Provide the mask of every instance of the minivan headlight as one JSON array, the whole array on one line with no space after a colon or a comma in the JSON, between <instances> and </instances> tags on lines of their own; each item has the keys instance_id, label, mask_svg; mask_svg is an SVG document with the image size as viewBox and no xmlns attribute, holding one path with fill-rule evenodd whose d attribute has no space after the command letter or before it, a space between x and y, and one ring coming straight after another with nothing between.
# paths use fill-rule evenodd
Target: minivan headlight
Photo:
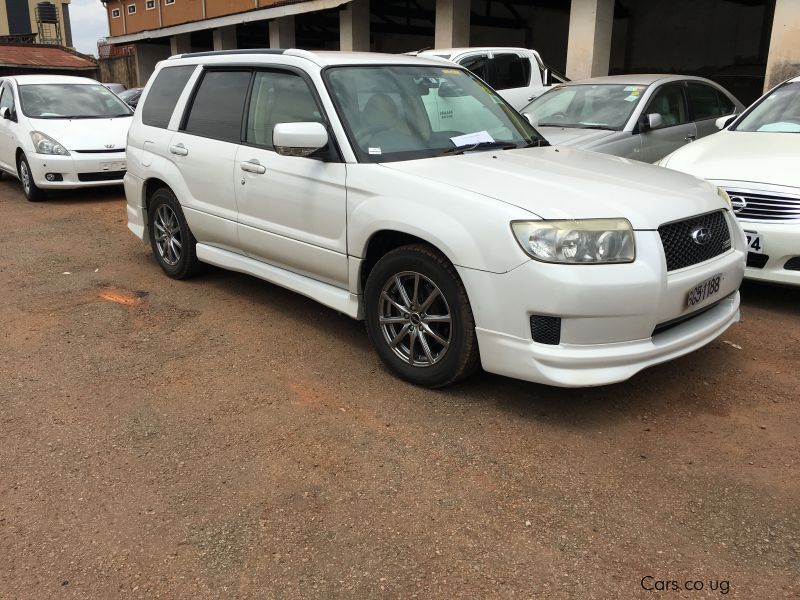
<instances>
[{"instance_id":1,"label":"minivan headlight","mask_svg":"<svg viewBox=\"0 0 800 600\"><path fill-rule=\"evenodd\" d=\"M635 254L635 241L632 227L628 219L589 219L585 220L563 220L517 221L511 223L512 229L520 245L527 254L538 260L554 263L577 264L601 264L634 262Z\"/></svg>"},{"instance_id":2,"label":"minivan headlight","mask_svg":"<svg viewBox=\"0 0 800 600\"><path fill-rule=\"evenodd\" d=\"M69 156L69 151L62 145L52 138L39 131L31 131L31 136L35 149L36 153L40 154Z\"/></svg>"}]
</instances>

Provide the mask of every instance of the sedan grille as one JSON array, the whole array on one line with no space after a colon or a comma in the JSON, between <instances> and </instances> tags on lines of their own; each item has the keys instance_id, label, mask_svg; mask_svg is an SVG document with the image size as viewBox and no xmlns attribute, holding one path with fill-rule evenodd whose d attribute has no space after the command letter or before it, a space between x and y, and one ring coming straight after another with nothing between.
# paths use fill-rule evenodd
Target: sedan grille
<instances>
[{"instance_id":1,"label":"sedan grille","mask_svg":"<svg viewBox=\"0 0 800 600\"><path fill-rule=\"evenodd\" d=\"M800 196L794 196L765 192L755 192L730 188L726 190L731 198L734 213L739 219L763 221L774 221L779 222L800 220Z\"/></svg>"},{"instance_id":2,"label":"sedan grille","mask_svg":"<svg viewBox=\"0 0 800 600\"><path fill-rule=\"evenodd\" d=\"M708 260L725 252L731 248L731 237L724 211L717 211L662 225L657 229L664 249L668 272L676 270Z\"/></svg>"}]
</instances>

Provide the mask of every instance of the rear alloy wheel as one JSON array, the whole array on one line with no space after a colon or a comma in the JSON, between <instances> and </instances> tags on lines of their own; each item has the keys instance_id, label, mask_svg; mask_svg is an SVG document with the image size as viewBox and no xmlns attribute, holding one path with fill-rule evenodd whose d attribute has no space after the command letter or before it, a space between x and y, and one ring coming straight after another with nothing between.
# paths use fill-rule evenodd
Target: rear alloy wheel
<instances>
[{"instance_id":1,"label":"rear alloy wheel","mask_svg":"<svg viewBox=\"0 0 800 600\"><path fill-rule=\"evenodd\" d=\"M179 279L188 278L196 272L199 266L195 251L196 241L189 228L179 203L173 193L165 188L160 188L154 192L148 207L150 240L153 253L165 273L172 278Z\"/></svg>"},{"instance_id":2,"label":"rear alloy wheel","mask_svg":"<svg viewBox=\"0 0 800 600\"><path fill-rule=\"evenodd\" d=\"M428 246L420 244L396 249L381 258L370 273L365 289L366 323L370 338L377 352L386 365L399 376L415 384L430 387L441 387L465 378L478 368L478 351L474 322L465 290L453 267L445 258Z\"/></svg>"},{"instance_id":3,"label":"rear alloy wheel","mask_svg":"<svg viewBox=\"0 0 800 600\"><path fill-rule=\"evenodd\" d=\"M25 155L24 154L20 156L18 164L18 172L20 180L22 184L23 190L28 201L35 202L45 199L46 195L44 191L36 185L33 179L32 171Z\"/></svg>"}]
</instances>

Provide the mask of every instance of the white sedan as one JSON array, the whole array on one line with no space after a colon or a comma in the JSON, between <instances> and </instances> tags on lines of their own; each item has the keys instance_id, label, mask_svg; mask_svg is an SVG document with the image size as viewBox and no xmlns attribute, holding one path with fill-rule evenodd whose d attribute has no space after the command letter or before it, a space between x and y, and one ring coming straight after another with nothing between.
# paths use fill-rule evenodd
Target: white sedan
<instances>
[{"instance_id":1,"label":"white sedan","mask_svg":"<svg viewBox=\"0 0 800 600\"><path fill-rule=\"evenodd\" d=\"M97 81L87 78L51 75L23 75L4 78L0 90L0 171L20 179L26 196L31 201L43 200L48 189L64 189L122 184L126 168L125 147L132 111L122 100Z\"/></svg>"},{"instance_id":2,"label":"white sedan","mask_svg":"<svg viewBox=\"0 0 800 600\"><path fill-rule=\"evenodd\" d=\"M737 119L720 119L719 125L728 127L718 133L685 147L664 158L656 164L702 177L725 189L731 197L734 212L744 229L748 240L747 278L800 285L800 147L800 76L778 86L766 94Z\"/></svg>"}]
</instances>

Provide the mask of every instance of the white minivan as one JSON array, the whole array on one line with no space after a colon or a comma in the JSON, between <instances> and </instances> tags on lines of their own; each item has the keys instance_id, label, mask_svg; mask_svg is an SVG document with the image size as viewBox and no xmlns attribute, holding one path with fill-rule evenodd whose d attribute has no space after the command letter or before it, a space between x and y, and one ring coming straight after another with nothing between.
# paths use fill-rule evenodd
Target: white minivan
<instances>
[{"instance_id":1,"label":"white minivan","mask_svg":"<svg viewBox=\"0 0 800 600\"><path fill-rule=\"evenodd\" d=\"M144 92L130 130L125 181L129 229L148 243L165 274L178 279L192 275L201 262L246 273L294 290L365 323L378 356L398 375L416 384L437 387L462 379L479 367L495 373L558 386L592 386L624 380L646 367L684 355L712 341L739 318L739 287L744 271L745 241L724 192L700 179L642 163L574 149L551 147L523 117L467 69L415 57L360 53L310 52L295 49L210 52L177 56L159 63ZM452 111L468 111L446 120L429 108L431 96L452 100Z\"/></svg>"},{"instance_id":2,"label":"white minivan","mask_svg":"<svg viewBox=\"0 0 800 600\"><path fill-rule=\"evenodd\" d=\"M20 75L3 78L0 88L0 171L20 179L26 197L31 201L43 200L48 190L66 189L121 184L126 170L125 152L126 138L133 111L113 93L100 83L89 78L54 75Z\"/></svg>"}]
</instances>

